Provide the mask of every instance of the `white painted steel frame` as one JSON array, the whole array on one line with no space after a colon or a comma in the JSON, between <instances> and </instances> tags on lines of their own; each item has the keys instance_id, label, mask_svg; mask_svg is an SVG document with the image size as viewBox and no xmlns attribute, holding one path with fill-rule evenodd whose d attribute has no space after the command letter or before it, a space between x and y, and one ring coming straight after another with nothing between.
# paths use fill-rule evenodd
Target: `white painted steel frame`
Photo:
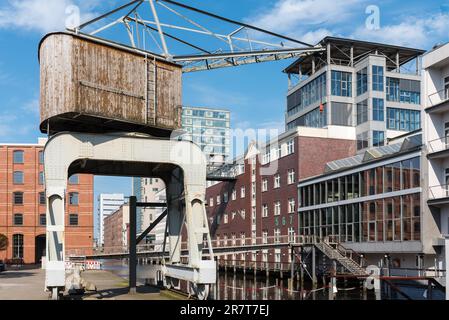
<instances>
[{"instance_id":1,"label":"white painted steel frame","mask_svg":"<svg viewBox=\"0 0 449 320\"><path fill-rule=\"evenodd\" d=\"M52 291L54 299L65 287L65 204L68 175L77 173L70 166L77 162L81 165L112 162L121 164L123 169L140 164L149 164L154 166L151 172L138 172L142 176L158 175L164 176L167 186L168 225L167 225L170 259L164 265L164 276L189 281L196 285L214 284L216 279L216 268L212 249L209 244L209 257L202 256L204 238L211 242L205 207L206 177L207 160L200 148L191 142L158 139L136 134L111 134L61 133L52 137L47 143L44 150L45 181L47 208L47 263L45 287ZM188 242L189 257L187 265L181 264L181 234L185 220ZM126 175L118 169L113 172L100 172L103 174Z\"/></svg>"}]
</instances>

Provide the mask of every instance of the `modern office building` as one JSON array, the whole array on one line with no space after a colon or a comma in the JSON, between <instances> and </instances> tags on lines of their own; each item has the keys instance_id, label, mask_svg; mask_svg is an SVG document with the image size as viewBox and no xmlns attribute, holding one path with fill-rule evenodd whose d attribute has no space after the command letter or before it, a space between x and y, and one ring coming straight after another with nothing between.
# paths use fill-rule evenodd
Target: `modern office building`
<instances>
[{"instance_id":1,"label":"modern office building","mask_svg":"<svg viewBox=\"0 0 449 320\"><path fill-rule=\"evenodd\" d=\"M182 113L182 127L185 132L184 138L193 142L200 146L203 151L211 161L220 162L224 162L229 161L231 144L230 129L230 111L219 109L184 106Z\"/></svg>"},{"instance_id":2,"label":"modern office building","mask_svg":"<svg viewBox=\"0 0 449 320\"><path fill-rule=\"evenodd\" d=\"M421 132L393 140L386 146L371 148L360 154L327 163L324 174L299 181L299 234L305 236L315 236L321 239L329 239L357 252L365 257L365 266L370 264L412 268L435 267L435 252L429 251L426 246L429 242L429 235L426 231L433 222L433 217L422 208L422 180L424 176L421 169L424 163Z\"/></svg>"},{"instance_id":3,"label":"modern office building","mask_svg":"<svg viewBox=\"0 0 449 320\"><path fill-rule=\"evenodd\" d=\"M424 168L426 172L423 188L424 207L434 218L434 222L425 229L429 237L429 250L434 250L437 256L439 267L448 269L449 265L449 153L449 43L435 48L423 56L423 70L424 114L423 133L427 160ZM449 277L445 277L447 288L449 287ZM449 300L449 289L446 296Z\"/></svg>"},{"instance_id":4,"label":"modern office building","mask_svg":"<svg viewBox=\"0 0 449 320\"><path fill-rule=\"evenodd\" d=\"M99 214L98 212L99 223L97 224L99 227L99 243L101 247L104 243L104 219L108 216L113 213L117 210L125 203L125 199L123 194L100 194L98 197L98 206Z\"/></svg>"},{"instance_id":5,"label":"modern office building","mask_svg":"<svg viewBox=\"0 0 449 320\"><path fill-rule=\"evenodd\" d=\"M308 55L296 61L283 71L289 75L289 88L287 96L287 110L285 118L286 131L299 126L314 127L325 127L329 125L356 127L357 149L361 152L368 148L385 145L386 140L421 128L421 100L420 56L426 51L422 50L341 38L327 37L318 43L327 50Z\"/></svg>"},{"instance_id":6,"label":"modern office building","mask_svg":"<svg viewBox=\"0 0 449 320\"><path fill-rule=\"evenodd\" d=\"M20 258L27 264L39 263L45 254L46 240L46 202L44 182L44 147L47 139L39 139L38 144L0 144L0 234L6 235L9 241L9 245L6 251L0 251L0 260ZM71 176L68 181L66 193L65 222L65 239L66 253L76 252L86 254L92 252L93 242L93 175L80 174Z\"/></svg>"}]
</instances>

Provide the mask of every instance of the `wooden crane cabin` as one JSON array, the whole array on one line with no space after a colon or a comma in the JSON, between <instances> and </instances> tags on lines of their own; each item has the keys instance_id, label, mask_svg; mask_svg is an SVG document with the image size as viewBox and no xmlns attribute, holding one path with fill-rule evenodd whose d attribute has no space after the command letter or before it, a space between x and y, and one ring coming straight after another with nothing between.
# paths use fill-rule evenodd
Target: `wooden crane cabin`
<instances>
[{"instance_id":1,"label":"wooden crane cabin","mask_svg":"<svg viewBox=\"0 0 449 320\"><path fill-rule=\"evenodd\" d=\"M169 137L172 131L179 129L181 125L182 95L182 67L167 60L162 56L89 36L66 32L47 34L42 40L39 47L40 75L40 114L41 120L40 129L42 133L54 134L63 131L99 133L110 132L137 132L159 137Z\"/></svg>"}]
</instances>

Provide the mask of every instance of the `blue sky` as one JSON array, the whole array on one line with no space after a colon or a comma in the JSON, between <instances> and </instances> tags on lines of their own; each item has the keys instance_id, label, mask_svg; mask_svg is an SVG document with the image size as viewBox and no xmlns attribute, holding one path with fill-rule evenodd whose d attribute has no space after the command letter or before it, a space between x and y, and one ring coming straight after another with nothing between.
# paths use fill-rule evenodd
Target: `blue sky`
<instances>
[{"instance_id":1,"label":"blue sky","mask_svg":"<svg viewBox=\"0 0 449 320\"><path fill-rule=\"evenodd\" d=\"M437 43L449 41L449 2L445 1L355 0L230 0L223 1L209 0L199 1L178 0L234 19L243 21L314 44L327 35L347 37L429 49ZM79 6L83 21L127 1L108 0L1 0L0 8L0 142L34 143L41 134L39 130L39 66L37 52L39 41L46 32L63 29L67 17L66 8L71 5ZM284 115L287 80L281 70L292 61L279 62L188 74L184 76L184 104L226 108L232 111L232 127L237 128L282 128ZM129 179L109 178L96 178L95 192L119 192L130 193L131 185ZM365 22L368 17L366 10L369 5L378 6L380 15L380 30L371 30L366 27Z\"/></svg>"}]
</instances>

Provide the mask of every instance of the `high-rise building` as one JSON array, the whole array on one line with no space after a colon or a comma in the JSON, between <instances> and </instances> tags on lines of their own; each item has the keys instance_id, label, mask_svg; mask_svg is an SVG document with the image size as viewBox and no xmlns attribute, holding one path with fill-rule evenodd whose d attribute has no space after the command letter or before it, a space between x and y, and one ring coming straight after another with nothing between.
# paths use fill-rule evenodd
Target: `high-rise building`
<instances>
[{"instance_id":1,"label":"high-rise building","mask_svg":"<svg viewBox=\"0 0 449 320\"><path fill-rule=\"evenodd\" d=\"M195 107L183 107L182 116L182 127L185 132L184 138L193 142L200 146L203 151L207 156L209 160L216 162L224 162L229 161L231 144L230 131L230 120L231 116L229 111L222 109Z\"/></svg>"},{"instance_id":2,"label":"high-rise building","mask_svg":"<svg viewBox=\"0 0 449 320\"><path fill-rule=\"evenodd\" d=\"M371 147L383 146L387 140L421 128L421 97L420 56L426 51L415 49L343 38L325 37L319 44L327 50L308 55L294 62L285 71L289 76L289 87L285 120L286 129L290 130L298 126L315 127L325 127L329 125L356 127L357 148L359 152ZM292 79L300 79L294 84Z\"/></svg>"},{"instance_id":3,"label":"high-rise building","mask_svg":"<svg viewBox=\"0 0 449 320\"><path fill-rule=\"evenodd\" d=\"M99 223L97 224L99 229L99 244L102 245L104 244L104 219L108 216L113 213L121 207L125 203L125 199L123 194L100 194L98 197L98 208L99 212L98 215Z\"/></svg>"},{"instance_id":4,"label":"high-rise building","mask_svg":"<svg viewBox=\"0 0 449 320\"><path fill-rule=\"evenodd\" d=\"M0 259L21 258L26 264L39 263L45 254L46 242L46 226L47 222L44 171L44 147L47 139L39 139L38 144L0 144L0 234L6 235L9 240L9 245L6 251L0 251ZM65 200L65 247L67 253L88 254L92 252L93 242L93 175L80 174L71 176L68 180Z\"/></svg>"}]
</instances>

